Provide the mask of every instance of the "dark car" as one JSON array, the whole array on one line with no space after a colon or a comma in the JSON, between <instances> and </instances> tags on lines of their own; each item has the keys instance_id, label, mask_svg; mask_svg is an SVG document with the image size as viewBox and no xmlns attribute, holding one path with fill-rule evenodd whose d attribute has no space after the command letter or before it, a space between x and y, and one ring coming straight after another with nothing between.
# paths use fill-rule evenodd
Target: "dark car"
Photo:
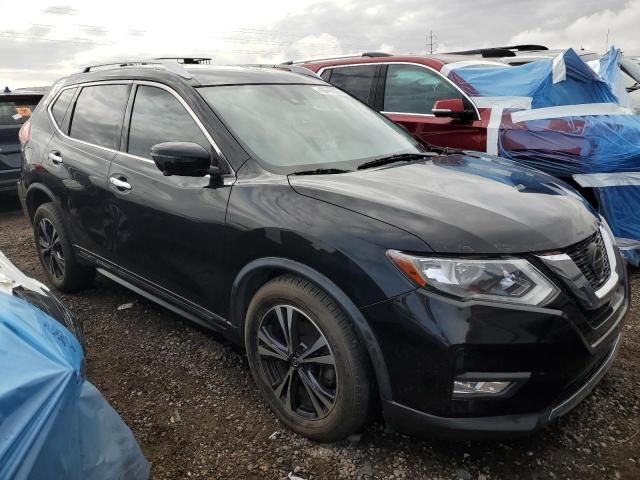
<instances>
[{"instance_id":1,"label":"dark car","mask_svg":"<svg viewBox=\"0 0 640 480\"><path fill-rule=\"evenodd\" d=\"M22 299L52 317L69 330L80 342L84 347L84 337L81 323L61 301L43 284L34 279L27 276L8 260L4 254L0 251L0 294L7 294Z\"/></svg>"},{"instance_id":2,"label":"dark car","mask_svg":"<svg viewBox=\"0 0 640 480\"><path fill-rule=\"evenodd\" d=\"M628 301L627 271L606 224L569 186L547 175L486 154L452 152L426 147L377 112L318 78L281 68L184 66L158 61L140 65L88 68L59 82L36 110L25 147L20 196L51 282L64 292L85 287L96 271L197 323L220 332L245 347L254 378L267 403L285 425L309 437L327 441L340 439L361 427L380 400L386 421L401 429L464 437L531 432L565 413L581 401L608 370L616 354Z\"/></svg>"},{"instance_id":3,"label":"dark car","mask_svg":"<svg viewBox=\"0 0 640 480\"><path fill-rule=\"evenodd\" d=\"M43 89L22 89L0 94L0 192L16 192L21 163L20 144L18 134L21 127L28 120L44 93Z\"/></svg>"}]
</instances>

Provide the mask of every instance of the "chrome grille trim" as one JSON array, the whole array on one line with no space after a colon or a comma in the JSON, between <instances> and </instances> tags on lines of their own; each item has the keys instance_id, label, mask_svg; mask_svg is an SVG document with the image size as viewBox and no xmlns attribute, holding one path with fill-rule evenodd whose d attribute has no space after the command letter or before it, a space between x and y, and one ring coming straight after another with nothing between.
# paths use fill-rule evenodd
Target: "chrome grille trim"
<instances>
[{"instance_id":1,"label":"chrome grille trim","mask_svg":"<svg viewBox=\"0 0 640 480\"><path fill-rule=\"evenodd\" d=\"M599 275L592 267L590 255L590 248L603 248L606 252L606 247L601 229L598 229L592 236L568 248L565 252L573 261L587 279L593 288L597 290L603 286L610 277L611 267L607 254L604 258L604 269L603 273Z\"/></svg>"},{"instance_id":2,"label":"chrome grille trim","mask_svg":"<svg viewBox=\"0 0 640 480\"><path fill-rule=\"evenodd\" d=\"M577 247L586 248L594 239L594 235L568 248L562 253L547 255L536 255L543 263L556 274L560 279L576 296L582 305L591 310L598 308L608 301L612 296L619 281L619 277L614 247L612 238L601 225L597 233L604 246L608 265L608 274L602 276L596 284L600 288L596 288L578 264L575 259L570 256L568 252L575 251Z\"/></svg>"}]
</instances>

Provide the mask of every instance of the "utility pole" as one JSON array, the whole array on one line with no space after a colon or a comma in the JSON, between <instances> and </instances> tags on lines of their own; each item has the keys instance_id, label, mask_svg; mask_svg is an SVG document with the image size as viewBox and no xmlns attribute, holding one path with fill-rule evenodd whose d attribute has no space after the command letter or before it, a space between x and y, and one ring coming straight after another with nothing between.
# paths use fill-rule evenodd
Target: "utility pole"
<instances>
[{"instance_id":1,"label":"utility pole","mask_svg":"<svg viewBox=\"0 0 640 480\"><path fill-rule=\"evenodd\" d=\"M609 38L610 30L608 27L606 35L606 41L605 54L608 51L609 47Z\"/></svg>"},{"instance_id":2,"label":"utility pole","mask_svg":"<svg viewBox=\"0 0 640 480\"><path fill-rule=\"evenodd\" d=\"M433 31L431 30L429 34L426 38L426 49L428 54L433 54L437 52L437 35L434 35Z\"/></svg>"}]
</instances>

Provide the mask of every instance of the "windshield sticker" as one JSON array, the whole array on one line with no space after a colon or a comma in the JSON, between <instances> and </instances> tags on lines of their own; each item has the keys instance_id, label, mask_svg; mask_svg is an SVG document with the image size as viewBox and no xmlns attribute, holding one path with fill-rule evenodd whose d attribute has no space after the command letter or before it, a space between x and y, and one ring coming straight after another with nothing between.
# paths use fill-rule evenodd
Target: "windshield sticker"
<instances>
[{"instance_id":1,"label":"windshield sticker","mask_svg":"<svg viewBox=\"0 0 640 480\"><path fill-rule=\"evenodd\" d=\"M31 116L32 114L32 109L29 107L24 106L18 107L18 106L15 108L17 113L18 114L22 116Z\"/></svg>"},{"instance_id":2,"label":"windshield sticker","mask_svg":"<svg viewBox=\"0 0 640 480\"><path fill-rule=\"evenodd\" d=\"M323 86L316 86L318 87L313 87L314 90L321 94L326 95L332 95L347 96L347 94L338 89L333 87Z\"/></svg>"},{"instance_id":3,"label":"windshield sticker","mask_svg":"<svg viewBox=\"0 0 640 480\"><path fill-rule=\"evenodd\" d=\"M12 116L13 120L17 120L16 121L22 118L22 115L18 113L13 115Z\"/></svg>"}]
</instances>

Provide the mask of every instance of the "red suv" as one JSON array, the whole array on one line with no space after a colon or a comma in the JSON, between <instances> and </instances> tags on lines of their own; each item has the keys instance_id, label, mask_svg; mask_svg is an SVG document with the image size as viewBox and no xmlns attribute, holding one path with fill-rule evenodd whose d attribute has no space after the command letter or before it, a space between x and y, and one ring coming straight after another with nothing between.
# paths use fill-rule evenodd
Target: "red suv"
<instances>
[{"instance_id":1,"label":"red suv","mask_svg":"<svg viewBox=\"0 0 640 480\"><path fill-rule=\"evenodd\" d=\"M449 63L469 61L469 57L461 55L413 56L396 56L380 53L366 53L361 56L355 57L309 61L300 65L315 72L325 80L342 89L384 114L393 121L406 127L409 131L430 144L481 151L497 154L497 140L487 142L487 129L491 120L491 108L482 108L441 72Z\"/></svg>"}]
</instances>

